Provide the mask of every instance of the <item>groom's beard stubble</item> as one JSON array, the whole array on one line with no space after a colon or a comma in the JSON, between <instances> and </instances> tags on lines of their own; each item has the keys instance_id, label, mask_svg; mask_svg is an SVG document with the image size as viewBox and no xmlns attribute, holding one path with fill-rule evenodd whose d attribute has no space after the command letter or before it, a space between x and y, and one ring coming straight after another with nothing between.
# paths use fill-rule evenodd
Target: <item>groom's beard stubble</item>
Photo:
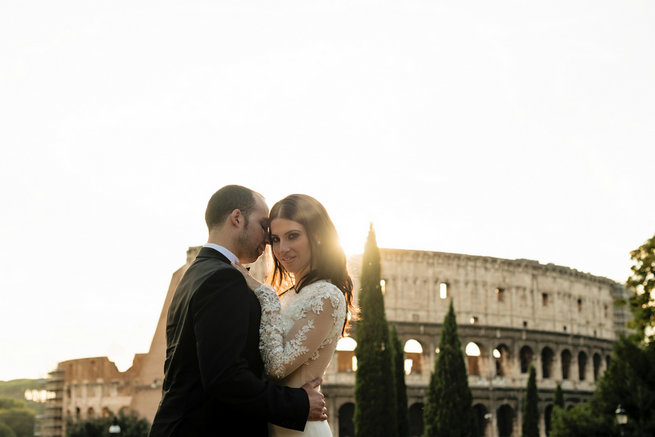
<instances>
[{"instance_id":1,"label":"groom's beard stubble","mask_svg":"<svg viewBox=\"0 0 655 437\"><path fill-rule=\"evenodd\" d=\"M265 244L260 241L249 241L248 228L249 223L246 221L245 225L238 237L237 241L239 245L241 252L247 255L248 259L239 260L243 263L247 264L255 262L264 252L259 250L263 244L265 250Z\"/></svg>"}]
</instances>

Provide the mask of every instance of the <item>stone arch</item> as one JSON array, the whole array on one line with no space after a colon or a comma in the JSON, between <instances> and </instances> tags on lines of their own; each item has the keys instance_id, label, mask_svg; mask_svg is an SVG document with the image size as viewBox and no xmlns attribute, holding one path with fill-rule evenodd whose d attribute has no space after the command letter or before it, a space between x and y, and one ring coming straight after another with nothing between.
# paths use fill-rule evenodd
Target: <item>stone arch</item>
<instances>
[{"instance_id":1,"label":"stone arch","mask_svg":"<svg viewBox=\"0 0 655 437\"><path fill-rule=\"evenodd\" d=\"M87 417L90 418L94 418L95 416L95 411L93 407L89 407L87 410Z\"/></svg>"},{"instance_id":2,"label":"stone arch","mask_svg":"<svg viewBox=\"0 0 655 437\"><path fill-rule=\"evenodd\" d=\"M337 372L342 373L353 373L356 369L356 359L354 351L358 343L351 337L342 337L338 342L336 347L337 363Z\"/></svg>"},{"instance_id":3,"label":"stone arch","mask_svg":"<svg viewBox=\"0 0 655 437\"><path fill-rule=\"evenodd\" d=\"M424 404L419 402L418 402L411 405L408 410L409 424L409 437L419 437L423 435L424 431L423 412Z\"/></svg>"},{"instance_id":4,"label":"stone arch","mask_svg":"<svg viewBox=\"0 0 655 437\"><path fill-rule=\"evenodd\" d=\"M571 359L572 357L570 352L568 349L564 349L561 353L561 361L562 379L567 381L570 377L570 371Z\"/></svg>"},{"instance_id":5,"label":"stone arch","mask_svg":"<svg viewBox=\"0 0 655 437\"><path fill-rule=\"evenodd\" d=\"M533 355L534 355L532 350L533 349L526 345L521 348L519 353L520 361L520 369L521 373L528 373L529 367L533 360Z\"/></svg>"},{"instance_id":6,"label":"stone arch","mask_svg":"<svg viewBox=\"0 0 655 437\"><path fill-rule=\"evenodd\" d=\"M414 374L422 374L422 358L424 349L422 345L418 340L414 339L410 339L405 342L404 349L405 361L404 359L405 372L407 375Z\"/></svg>"},{"instance_id":7,"label":"stone arch","mask_svg":"<svg viewBox=\"0 0 655 437\"><path fill-rule=\"evenodd\" d=\"M480 437L484 437L486 433L486 429L488 422L487 418L488 416L488 410L486 406L482 403L478 403L473 406L474 412L476 417L478 434Z\"/></svg>"},{"instance_id":8,"label":"stone arch","mask_svg":"<svg viewBox=\"0 0 655 437\"><path fill-rule=\"evenodd\" d=\"M498 408L496 412L497 422L497 435L500 437L511 437L513 434L514 423L514 419L515 413L511 406L507 404L503 404Z\"/></svg>"},{"instance_id":9,"label":"stone arch","mask_svg":"<svg viewBox=\"0 0 655 437\"><path fill-rule=\"evenodd\" d=\"M587 355L584 351L580 351L578 354L578 366L579 380L583 382L586 378L587 362Z\"/></svg>"},{"instance_id":10,"label":"stone arch","mask_svg":"<svg viewBox=\"0 0 655 437\"><path fill-rule=\"evenodd\" d=\"M549 347L544 347L541 352L542 374L542 379L547 379L552 378L553 373L554 351Z\"/></svg>"},{"instance_id":11,"label":"stone arch","mask_svg":"<svg viewBox=\"0 0 655 437\"><path fill-rule=\"evenodd\" d=\"M600 354L598 353L594 353L593 358L593 375L594 381L595 383L598 379L600 375L600 369L602 360Z\"/></svg>"},{"instance_id":12,"label":"stone arch","mask_svg":"<svg viewBox=\"0 0 655 437\"><path fill-rule=\"evenodd\" d=\"M496 376L501 377L509 376L511 373L511 355L510 350L508 346L504 344L500 344L493 350L492 355L494 356L495 362Z\"/></svg>"},{"instance_id":13,"label":"stone arch","mask_svg":"<svg viewBox=\"0 0 655 437\"><path fill-rule=\"evenodd\" d=\"M354 437L354 424L353 420L354 410L354 403L348 402L341 405L338 410L338 437Z\"/></svg>"},{"instance_id":14,"label":"stone arch","mask_svg":"<svg viewBox=\"0 0 655 437\"><path fill-rule=\"evenodd\" d=\"M101 412L102 417L111 417L112 415L112 414L108 407L107 408L106 406L102 408L102 414Z\"/></svg>"},{"instance_id":15,"label":"stone arch","mask_svg":"<svg viewBox=\"0 0 655 437\"><path fill-rule=\"evenodd\" d=\"M481 376L481 364L482 348L475 342L472 341L466 344L465 351L467 361L468 376L469 375Z\"/></svg>"}]
</instances>

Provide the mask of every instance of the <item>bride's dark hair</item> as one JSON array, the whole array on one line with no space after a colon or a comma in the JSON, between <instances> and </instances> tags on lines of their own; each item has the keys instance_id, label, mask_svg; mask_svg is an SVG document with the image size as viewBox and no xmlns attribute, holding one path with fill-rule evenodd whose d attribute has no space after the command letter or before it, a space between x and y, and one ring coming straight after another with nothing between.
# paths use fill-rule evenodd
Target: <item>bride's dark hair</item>
<instances>
[{"instance_id":1,"label":"bride's dark hair","mask_svg":"<svg viewBox=\"0 0 655 437\"><path fill-rule=\"evenodd\" d=\"M347 270L346 256L340 244L336 229L323 205L311 196L300 194L292 194L279 201L271 208L269 216L270 221L279 218L287 219L300 223L304 228L308 237L311 253L310 271L295 284L295 292L300 292L302 288L319 280L328 280L343 292L347 306L347 315L343 330L345 331L349 316L353 314L352 294L353 284ZM291 281L290 273L282 265L277 258L273 255L274 265L272 283L279 288Z\"/></svg>"}]
</instances>

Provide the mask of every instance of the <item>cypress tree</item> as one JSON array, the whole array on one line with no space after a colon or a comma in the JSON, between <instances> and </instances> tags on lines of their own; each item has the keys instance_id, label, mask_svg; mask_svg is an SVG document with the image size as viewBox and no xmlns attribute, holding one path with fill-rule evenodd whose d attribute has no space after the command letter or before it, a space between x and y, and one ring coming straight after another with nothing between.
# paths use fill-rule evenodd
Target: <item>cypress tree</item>
<instances>
[{"instance_id":1,"label":"cypress tree","mask_svg":"<svg viewBox=\"0 0 655 437\"><path fill-rule=\"evenodd\" d=\"M404 350L397 334L396 326L392 325L390 333L390 343L392 347L393 365L393 370L395 378L396 392L396 401L398 432L398 437L407 437L409 434L409 428L407 391L405 382L404 361Z\"/></svg>"},{"instance_id":2,"label":"cypress tree","mask_svg":"<svg viewBox=\"0 0 655 437\"><path fill-rule=\"evenodd\" d=\"M539 422L538 399L536 380L536 370L532 364L529 371L529 377L527 385L526 397L524 401L524 405L522 425L522 437L539 437Z\"/></svg>"},{"instance_id":3,"label":"cypress tree","mask_svg":"<svg viewBox=\"0 0 655 437\"><path fill-rule=\"evenodd\" d=\"M557 406L563 409L565 408L565 402L564 400L563 391L560 384L558 383L555 390L554 397L554 406Z\"/></svg>"},{"instance_id":4,"label":"cypress tree","mask_svg":"<svg viewBox=\"0 0 655 437\"><path fill-rule=\"evenodd\" d=\"M471 437L475 435L475 426L476 418L472 405L472 396L468 383L468 378L460 340L458 334L455 314L453 304L451 299L449 310L443 323L439 345L439 351L428 389L427 401L424 409L425 437Z\"/></svg>"},{"instance_id":5,"label":"cypress tree","mask_svg":"<svg viewBox=\"0 0 655 437\"><path fill-rule=\"evenodd\" d=\"M389 343L389 330L386 319L383 298L380 283L381 279L380 256L372 224L371 224L362 260L361 281L359 293L359 319L355 324L357 368L355 386L355 409L353 418L356 437L385 436L395 437L397 428L396 411L395 403L396 399L395 386L393 379L391 349Z\"/></svg>"}]
</instances>

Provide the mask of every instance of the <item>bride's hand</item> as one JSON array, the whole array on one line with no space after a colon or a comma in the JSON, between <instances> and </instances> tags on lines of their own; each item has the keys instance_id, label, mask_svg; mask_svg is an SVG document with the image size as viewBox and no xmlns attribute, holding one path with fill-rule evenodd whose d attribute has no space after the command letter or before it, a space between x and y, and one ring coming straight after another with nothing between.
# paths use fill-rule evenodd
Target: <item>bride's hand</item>
<instances>
[{"instance_id":1,"label":"bride's hand","mask_svg":"<svg viewBox=\"0 0 655 437\"><path fill-rule=\"evenodd\" d=\"M249 288L254 291L263 284L257 281L243 265L237 262L232 264L244 277Z\"/></svg>"}]
</instances>

